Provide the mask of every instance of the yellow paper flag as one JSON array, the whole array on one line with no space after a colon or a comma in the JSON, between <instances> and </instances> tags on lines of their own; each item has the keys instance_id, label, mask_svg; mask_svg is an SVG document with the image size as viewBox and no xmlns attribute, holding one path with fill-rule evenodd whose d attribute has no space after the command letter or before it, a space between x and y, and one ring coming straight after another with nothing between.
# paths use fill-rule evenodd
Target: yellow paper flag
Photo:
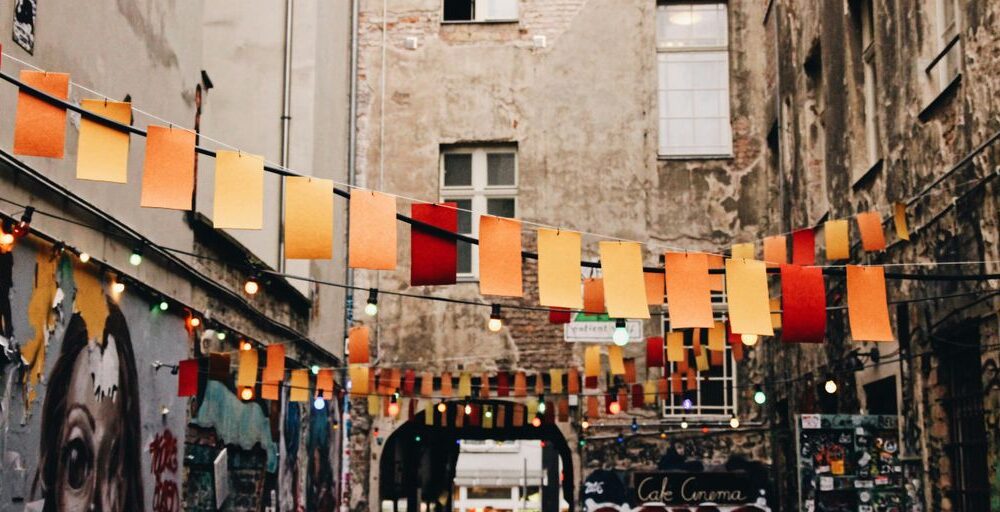
<instances>
[{"instance_id":1,"label":"yellow paper flag","mask_svg":"<svg viewBox=\"0 0 1000 512\"><path fill-rule=\"evenodd\" d=\"M769 303L769 308L771 312L771 322L773 330L780 330L782 325L781 322L781 300L780 296L775 298L770 298Z\"/></svg>"},{"instance_id":2,"label":"yellow paper flag","mask_svg":"<svg viewBox=\"0 0 1000 512\"><path fill-rule=\"evenodd\" d=\"M349 267L375 270L394 270L397 264L396 253L397 249L396 202L395 197L372 191L355 189L351 191L349 205L350 212L349 223Z\"/></svg>"},{"instance_id":3,"label":"yellow paper flag","mask_svg":"<svg viewBox=\"0 0 1000 512\"><path fill-rule=\"evenodd\" d=\"M725 328L725 324L717 321L709 331L708 344L708 350L720 352L725 351L725 339L726 335Z\"/></svg>"},{"instance_id":4,"label":"yellow paper flag","mask_svg":"<svg viewBox=\"0 0 1000 512\"><path fill-rule=\"evenodd\" d=\"M291 372L289 380L289 401L296 402L307 402L309 399L309 383L308 370L302 369L296 369Z\"/></svg>"},{"instance_id":5,"label":"yellow paper flag","mask_svg":"<svg viewBox=\"0 0 1000 512\"><path fill-rule=\"evenodd\" d=\"M239 152L219 150L216 157L213 223L215 228L241 229L263 229L263 157Z\"/></svg>"},{"instance_id":6,"label":"yellow paper flag","mask_svg":"<svg viewBox=\"0 0 1000 512\"><path fill-rule=\"evenodd\" d=\"M726 263L726 283L731 329L735 333L773 336L773 331L771 324L766 268L764 262L755 260L739 259L728 259Z\"/></svg>"},{"instance_id":7,"label":"yellow paper flag","mask_svg":"<svg viewBox=\"0 0 1000 512\"><path fill-rule=\"evenodd\" d=\"M667 332L667 361L672 362L680 362L684 361L684 333L680 331Z\"/></svg>"},{"instance_id":8,"label":"yellow paper flag","mask_svg":"<svg viewBox=\"0 0 1000 512\"><path fill-rule=\"evenodd\" d=\"M645 280L643 274L642 257L640 244L634 242L606 241L599 243L600 259L604 282L605 302L609 316L613 318L635 318L646 319L650 317L645 295Z\"/></svg>"},{"instance_id":9,"label":"yellow paper flag","mask_svg":"<svg viewBox=\"0 0 1000 512\"><path fill-rule=\"evenodd\" d=\"M601 370L601 353L600 346L596 345L591 346L587 346L585 350L585 356L584 373L585 377L599 377Z\"/></svg>"},{"instance_id":10,"label":"yellow paper flag","mask_svg":"<svg viewBox=\"0 0 1000 512\"><path fill-rule=\"evenodd\" d=\"M644 405L650 405L655 404L657 396L657 381L651 379L645 381L643 387L643 401Z\"/></svg>"},{"instance_id":11,"label":"yellow paper flag","mask_svg":"<svg viewBox=\"0 0 1000 512\"><path fill-rule=\"evenodd\" d=\"M615 345L608 345L608 355L610 372L614 375L625 375L625 368L622 347Z\"/></svg>"},{"instance_id":12,"label":"yellow paper flag","mask_svg":"<svg viewBox=\"0 0 1000 512\"><path fill-rule=\"evenodd\" d=\"M849 259L850 255L849 230L849 222L845 219L827 221L824 225L824 231L826 250L826 260L831 261Z\"/></svg>"},{"instance_id":13,"label":"yellow paper flag","mask_svg":"<svg viewBox=\"0 0 1000 512\"><path fill-rule=\"evenodd\" d=\"M82 116L78 142L76 178L81 179L119 183L126 183L129 146L129 134ZM90 99L81 100L82 109L126 125L131 125L131 104L127 102L120 102Z\"/></svg>"},{"instance_id":14,"label":"yellow paper flag","mask_svg":"<svg viewBox=\"0 0 1000 512\"><path fill-rule=\"evenodd\" d=\"M737 259L737 258L752 259L754 258L754 245L751 241L750 243L743 243L733 244L731 250L732 258Z\"/></svg>"},{"instance_id":15,"label":"yellow paper flag","mask_svg":"<svg viewBox=\"0 0 1000 512\"><path fill-rule=\"evenodd\" d=\"M258 358L258 351L254 349L252 350L240 350L239 364L236 387L252 387L256 385L257 378Z\"/></svg>"},{"instance_id":16,"label":"yellow paper flag","mask_svg":"<svg viewBox=\"0 0 1000 512\"><path fill-rule=\"evenodd\" d=\"M306 177L291 177L285 177L285 214L284 223L285 257L289 259L331 259L333 252L333 182L330 180Z\"/></svg>"},{"instance_id":17,"label":"yellow paper flag","mask_svg":"<svg viewBox=\"0 0 1000 512\"><path fill-rule=\"evenodd\" d=\"M194 187L195 141L195 133L187 130L151 125L147 127L146 145L143 172L141 182L141 206L182 210L191 210Z\"/></svg>"},{"instance_id":18,"label":"yellow paper flag","mask_svg":"<svg viewBox=\"0 0 1000 512\"><path fill-rule=\"evenodd\" d=\"M703 372L708 371L710 367L709 365L708 354L706 350L703 350L698 353L695 356L696 367L698 372Z\"/></svg>"},{"instance_id":19,"label":"yellow paper flag","mask_svg":"<svg viewBox=\"0 0 1000 512\"><path fill-rule=\"evenodd\" d=\"M430 426L434 425L434 414L435 410L433 401L429 400L426 400L424 406L424 413L425 425Z\"/></svg>"},{"instance_id":20,"label":"yellow paper flag","mask_svg":"<svg viewBox=\"0 0 1000 512\"><path fill-rule=\"evenodd\" d=\"M563 372L561 369L549 369L550 381L550 391L554 394L558 394L563 392L563 384L562 380Z\"/></svg>"},{"instance_id":21,"label":"yellow paper flag","mask_svg":"<svg viewBox=\"0 0 1000 512\"><path fill-rule=\"evenodd\" d=\"M468 372L464 372L460 374L458 388L458 396L464 397L471 396L471 376Z\"/></svg>"},{"instance_id":22,"label":"yellow paper flag","mask_svg":"<svg viewBox=\"0 0 1000 512\"><path fill-rule=\"evenodd\" d=\"M362 396L367 394L373 390L369 390L369 367L360 365L349 365L349 377L351 384L351 394L354 396Z\"/></svg>"},{"instance_id":23,"label":"yellow paper flag","mask_svg":"<svg viewBox=\"0 0 1000 512\"><path fill-rule=\"evenodd\" d=\"M542 306L581 309L583 305L581 287L581 268L580 264L581 248L581 238L579 233L568 231L560 231L541 228L537 230L538 243L538 275L539 301Z\"/></svg>"},{"instance_id":24,"label":"yellow paper flag","mask_svg":"<svg viewBox=\"0 0 1000 512\"><path fill-rule=\"evenodd\" d=\"M902 240L909 240L909 232L906 215L906 204L902 202L896 202L894 205L894 223L897 237Z\"/></svg>"}]
</instances>

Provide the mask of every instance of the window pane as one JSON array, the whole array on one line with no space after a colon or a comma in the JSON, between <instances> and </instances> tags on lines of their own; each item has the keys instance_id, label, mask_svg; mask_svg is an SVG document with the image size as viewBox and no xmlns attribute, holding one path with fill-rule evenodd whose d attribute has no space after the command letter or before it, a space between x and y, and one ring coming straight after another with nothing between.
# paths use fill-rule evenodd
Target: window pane
<instances>
[{"instance_id":1,"label":"window pane","mask_svg":"<svg viewBox=\"0 0 1000 512\"><path fill-rule=\"evenodd\" d=\"M447 199L444 201L455 203L458 210L457 214L458 220L458 232L464 234L472 234L472 216L469 211L472 207L471 199Z\"/></svg>"},{"instance_id":2,"label":"window pane","mask_svg":"<svg viewBox=\"0 0 1000 512\"><path fill-rule=\"evenodd\" d=\"M444 21L466 21L473 20L473 0L444 0Z\"/></svg>"},{"instance_id":3,"label":"window pane","mask_svg":"<svg viewBox=\"0 0 1000 512\"><path fill-rule=\"evenodd\" d=\"M444 186L472 186L472 154L444 154Z\"/></svg>"},{"instance_id":4,"label":"window pane","mask_svg":"<svg viewBox=\"0 0 1000 512\"><path fill-rule=\"evenodd\" d=\"M518 17L518 0L479 0L487 2L487 19L494 20L516 20Z\"/></svg>"},{"instance_id":5,"label":"window pane","mask_svg":"<svg viewBox=\"0 0 1000 512\"><path fill-rule=\"evenodd\" d=\"M511 218L515 217L515 200L512 198L489 198L487 201L487 213L491 215Z\"/></svg>"},{"instance_id":6,"label":"window pane","mask_svg":"<svg viewBox=\"0 0 1000 512\"><path fill-rule=\"evenodd\" d=\"M694 52L660 52L659 57L660 78L659 103L660 128L659 141L660 153L667 155L720 155L731 153L731 131L729 122L728 51L698 51Z\"/></svg>"},{"instance_id":7,"label":"window pane","mask_svg":"<svg viewBox=\"0 0 1000 512\"><path fill-rule=\"evenodd\" d=\"M677 4L659 5L657 9L657 41L659 46L667 48L680 48L726 46L728 42L728 25L725 4L717 3L707 4Z\"/></svg>"},{"instance_id":8,"label":"window pane","mask_svg":"<svg viewBox=\"0 0 1000 512\"><path fill-rule=\"evenodd\" d=\"M490 186L507 185L515 185L515 154L511 153L491 153L487 155L487 183Z\"/></svg>"}]
</instances>

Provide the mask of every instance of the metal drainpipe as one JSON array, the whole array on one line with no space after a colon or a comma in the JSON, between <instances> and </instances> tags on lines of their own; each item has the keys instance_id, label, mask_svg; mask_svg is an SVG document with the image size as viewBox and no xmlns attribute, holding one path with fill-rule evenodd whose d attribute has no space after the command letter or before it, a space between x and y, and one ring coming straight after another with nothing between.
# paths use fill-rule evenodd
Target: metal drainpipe
<instances>
[{"instance_id":1,"label":"metal drainpipe","mask_svg":"<svg viewBox=\"0 0 1000 512\"><path fill-rule=\"evenodd\" d=\"M290 138L291 77L292 69L293 14L293 0L285 0L285 26L284 33L282 101L280 166L287 168L289 164ZM284 237L283 230L279 229L278 254L278 266L279 272L285 272L284 243ZM284 180L279 178L279 212L280 224L284 226L284 203L285 197Z\"/></svg>"}]
</instances>

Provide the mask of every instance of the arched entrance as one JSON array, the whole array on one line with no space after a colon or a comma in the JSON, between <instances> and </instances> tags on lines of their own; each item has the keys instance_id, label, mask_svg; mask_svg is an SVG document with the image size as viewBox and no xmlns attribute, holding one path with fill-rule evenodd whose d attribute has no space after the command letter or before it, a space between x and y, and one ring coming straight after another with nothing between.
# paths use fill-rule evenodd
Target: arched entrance
<instances>
[{"instance_id":1,"label":"arched entrance","mask_svg":"<svg viewBox=\"0 0 1000 512\"><path fill-rule=\"evenodd\" d=\"M562 463L562 475L556 469L548 474L549 484L542 489L542 510L556 512L560 506L558 492L550 493L546 489L557 490L561 484L563 497L573 511L575 502L572 452L563 434L554 422L546 421L537 427L528 422L521 426L506 425L489 428L464 422L462 426L456 428L454 418L456 414L464 414L463 408L469 401L447 401L446 421L441 420L442 413L436 412L434 421L428 426L424 411L417 412L413 418L396 428L383 443L379 465L379 503L389 500L395 504L405 499L407 512L420 510L420 504L426 504L428 512L452 512L452 491L460 449L460 440L537 440L544 441L547 451ZM472 404L480 407L489 406L494 410L501 408L512 409L515 402L497 400L473 400ZM546 464L551 468L559 468L554 459L552 464Z\"/></svg>"}]
</instances>

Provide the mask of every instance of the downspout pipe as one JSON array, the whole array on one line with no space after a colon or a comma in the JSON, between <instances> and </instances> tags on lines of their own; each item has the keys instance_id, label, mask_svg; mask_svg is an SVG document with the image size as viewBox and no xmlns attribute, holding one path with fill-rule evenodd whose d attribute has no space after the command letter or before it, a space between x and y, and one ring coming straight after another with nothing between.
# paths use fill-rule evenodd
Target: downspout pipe
<instances>
[{"instance_id":1,"label":"downspout pipe","mask_svg":"<svg viewBox=\"0 0 1000 512\"><path fill-rule=\"evenodd\" d=\"M280 155L280 165L284 168L289 168L291 105L292 54L293 32L293 0L285 0L285 20L283 53L282 110L280 121L281 128ZM278 230L279 241L278 242L277 267L281 272L285 272L285 251L283 230ZM281 226L285 223L283 206L285 199L284 180L279 180L279 214Z\"/></svg>"}]
</instances>

